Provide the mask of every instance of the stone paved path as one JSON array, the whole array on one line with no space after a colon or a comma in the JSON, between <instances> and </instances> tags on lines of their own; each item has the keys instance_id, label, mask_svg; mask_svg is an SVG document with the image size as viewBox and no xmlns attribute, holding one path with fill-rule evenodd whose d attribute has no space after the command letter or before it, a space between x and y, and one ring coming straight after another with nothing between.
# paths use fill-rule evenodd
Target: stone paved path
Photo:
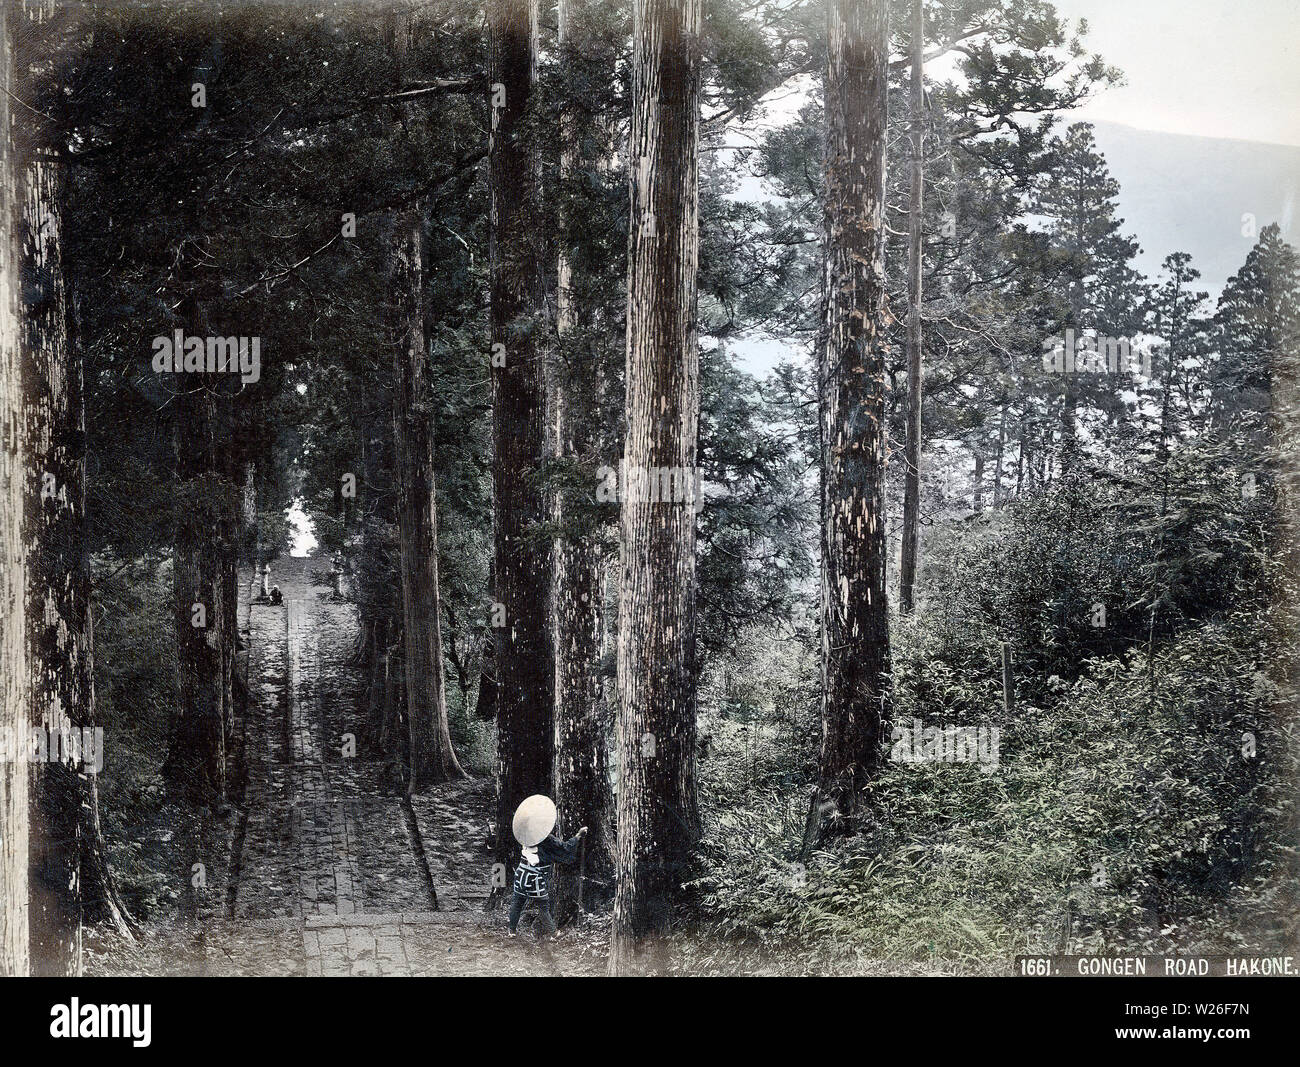
<instances>
[{"instance_id":1,"label":"stone paved path","mask_svg":"<svg viewBox=\"0 0 1300 1067\"><path fill-rule=\"evenodd\" d=\"M272 573L285 598L281 606L248 602L249 582L242 582L241 616L249 629L249 712L239 727L245 785L231 836L230 877L225 917L206 921L201 937L206 973L290 973L316 975L523 974L596 974L604 971L603 951L590 931L566 934L550 946L537 946L527 930L515 941L504 938L504 913L484 911L491 875L485 837L491 803L491 782L479 779L449 784L408 800L390 791L379 755L361 750L362 678L351 662L357 632L353 605L331 599L328 586L312 580L329 565L310 558L280 560ZM358 746L355 757L344 754L349 734Z\"/></svg>"},{"instance_id":2,"label":"stone paved path","mask_svg":"<svg viewBox=\"0 0 1300 1067\"><path fill-rule=\"evenodd\" d=\"M409 800L391 791L380 754L363 750L363 672L352 663L358 629L353 604L331 600L326 583L312 580L329 565L309 558L278 561L272 575L285 596L280 607L249 601L250 574L241 583L240 619L248 634L249 712L236 726L234 780L243 784L227 824L228 855L206 855L214 891L205 898L198 921L151 925L137 944L92 935L92 974L365 976L478 975L601 975L605 973L610 922L609 914L593 915L543 945L525 925L516 939L506 939L504 909L485 910L491 867L485 843L492 802L492 782L481 778L446 784ZM716 958L705 963L726 973L800 973L797 959L719 944ZM862 961L857 973L948 973L931 967ZM358 739L356 756L344 756L347 734Z\"/></svg>"}]
</instances>

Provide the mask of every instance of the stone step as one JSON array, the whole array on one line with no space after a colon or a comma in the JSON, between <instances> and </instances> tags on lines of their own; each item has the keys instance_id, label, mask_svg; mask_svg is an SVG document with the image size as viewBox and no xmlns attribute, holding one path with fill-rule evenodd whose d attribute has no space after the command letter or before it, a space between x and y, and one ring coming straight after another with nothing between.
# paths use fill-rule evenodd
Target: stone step
<instances>
[{"instance_id":1,"label":"stone step","mask_svg":"<svg viewBox=\"0 0 1300 1067\"><path fill-rule=\"evenodd\" d=\"M304 929L315 930L333 927L370 927L404 925L427 925L445 922L451 913L429 911L425 912L360 913L342 915L325 914L307 916L304 921Z\"/></svg>"}]
</instances>

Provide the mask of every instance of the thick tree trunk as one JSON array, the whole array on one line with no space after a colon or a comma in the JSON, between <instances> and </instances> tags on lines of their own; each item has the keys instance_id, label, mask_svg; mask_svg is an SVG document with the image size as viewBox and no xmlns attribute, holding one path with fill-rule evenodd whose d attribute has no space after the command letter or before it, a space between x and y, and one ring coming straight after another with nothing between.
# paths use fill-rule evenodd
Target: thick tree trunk
<instances>
[{"instance_id":1,"label":"thick tree trunk","mask_svg":"<svg viewBox=\"0 0 1300 1067\"><path fill-rule=\"evenodd\" d=\"M695 510L692 503L658 502L625 490L622 506L621 567L617 663L619 706L617 749L619 761L617 883L609 967L614 975L657 967L673 901L700 829L695 788L696 735L695 642ZM630 484L671 470L692 480L698 456L699 372L695 322L698 249L698 177L701 8L697 0L637 0L634 5L633 100L630 158L631 206L627 321L625 478Z\"/></svg>"},{"instance_id":2,"label":"thick tree trunk","mask_svg":"<svg viewBox=\"0 0 1300 1067\"><path fill-rule=\"evenodd\" d=\"M199 374L177 374L172 405L173 435L180 500L173 540L173 603L177 666L177 702L172 721L164 774L179 798L191 804L219 807L225 804L227 771L222 633L224 616L219 554L215 534L224 519L219 498L222 480L216 473L214 459L215 400ZM197 296L186 297L185 333L202 338L209 332Z\"/></svg>"},{"instance_id":3,"label":"thick tree trunk","mask_svg":"<svg viewBox=\"0 0 1300 1067\"><path fill-rule=\"evenodd\" d=\"M4 433L0 448L0 630L0 740L6 747L20 745L28 727L25 609L26 565L23 544L24 486L26 476L20 355L19 285L16 222L19 216L19 169L14 148L11 107L14 68L13 41L15 13L7 3L0 6L0 406L0 432ZM0 976L23 976L29 972L28 886L28 762L7 751L0 763Z\"/></svg>"},{"instance_id":4,"label":"thick tree trunk","mask_svg":"<svg viewBox=\"0 0 1300 1067\"><path fill-rule=\"evenodd\" d=\"M904 616L912 611L915 583L919 562L919 497L921 450L922 366L922 261L924 105L923 94L923 12L921 0L912 0L910 111L911 135L909 232L907 352L908 383L904 469L904 491L899 610Z\"/></svg>"},{"instance_id":5,"label":"thick tree trunk","mask_svg":"<svg viewBox=\"0 0 1300 1067\"><path fill-rule=\"evenodd\" d=\"M433 461L432 408L427 376L423 320L422 220L419 211L411 208L397 218L393 253L393 294L404 337L395 354L394 426L404 627L407 716L409 739L409 792L418 792L428 785L465 776L453 751L449 732L440 626L436 493Z\"/></svg>"},{"instance_id":6,"label":"thick tree trunk","mask_svg":"<svg viewBox=\"0 0 1300 1067\"><path fill-rule=\"evenodd\" d=\"M370 742L377 752L387 754L389 737L385 731L388 711L387 656L398 629L396 613L400 608L386 578L392 555L382 533L396 522L393 494L379 489L385 485L396 483L396 474L391 469L390 433L393 427L392 413L393 402L386 392L388 384L386 377L374 396L362 406L361 419L363 448L361 482L365 490L358 581L358 602L372 632L371 665L374 674Z\"/></svg>"},{"instance_id":7,"label":"thick tree trunk","mask_svg":"<svg viewBox=\"0 0 1300 1067\"><path fill-rule=\"evenodd\" d=\"M608 883L613 870L614 843L613 804L608 764L609 723L599 675L602 601L600 587L601 565L594 552L570 537L562 540L557 557L555 777L555 795L560 825L567 834L586 824L590 831L586 846L587 873ZM558 894L561 922L571 917L570 903L576 899L576 883L565 871Z\"/></svg>"},{"instance_id":8,"label":"thick tree trunk","mask_svg":"<svg viewBox=\"0 0 1300 1067\"><path fill-rule=\"evenodd\" d=\"M479 685L475 705L475 717L482 722L494 721L496 716L497 686L494 663L494 641L491 634L485 634L480 664ZM495 588L495 583L489 582L490 588Z\"/></svg>"},{"instance_id":9,"label":"thick tree trunk","mask_svg":"<svg viewBox=\"0 0 1300 1067\"><path fill-rule=\"evenodd\" d=\"M608 764L608 724L598 669L601 657L603 598L603 557L589 519L583 524L581 508L567 507L563 490L557 496L555 516L558 533L555 580L555 795L560 825L567 834L586 824L590 830L585 846L585 871L598 880L612 882L614 846L613 807ZM560 361L553 378L558 455L594 479L598 463L599 422L603 382L597 353L583 351ZM569 213L562 208L560 247L557 266L556 329L562 352L578 318L570 257ZM561 184L566 187L573 179L578 157L576 117L567 113L560 115ZM557 919L563 923L574 917L580 890L578 876L565 870L557 886ZM572 28L574 0L561 0L558 7L561 62L576 45Z\"/></svg>"},{"instance_id":10,"label":"thick tree trunk","mask_svg":"<svg viewBox=\"0 0 1300 1067\"><path fill-rule=\"evenodd\" d=\"M536 77L537 0L493 0L489 3L491 110L490 173L491 195L490 316L493 396L494 484L494 600L505 612L504 626L494 629L497 735L495 859L507 863L514 845L510 830L514 809L528 794L552 792L554 655L549 615L553 565L550 541L536 533L548 517L545 493L535 482L545 443L543 235L538 190L539 152L525 121Z\"/></svg>"},{"instance_id":11,"label":"thick tree trunk","mask_svg":"<svg viewBox=\"0 0 1300 1067\"><path fill-rule=\"evenodd\" d=\"M76 340L63 265L61 208L65 194L66 166L48 158L29 162L24 172L21 267L25 299L23 368L29 472L26 490L26 535L28 543L28 653L31 676L30 721L43 729L51 758L30 768L30 958L34 975L77 975L80 971L82 922L105 922L129 939L132 933L109 868L99 814L97 776L106 752L97 737L93 675L93 634L85 524L85 398L83 361ZM57 14L53 0L29 1L22 6L31 31ZM44 145L50 156L59 149Z\"/></svg>"},{"instance_id":12,"label":"thick tree trunk","mask_svg":"<svg viewBox=\"0 0 1300 1067\"><path fill-rule=\"evenodd\" d=\"M820 812L835 815L836 829L845 828L859 806L860 794L880 763L888 693L888 616L885 583L885 378L883 210L888 52L887 6L883 0L830 0L828 11L826 206L826 345L821 354L820 378L825 470L823 600L823 729L818 792Z\"/></svg>"},{"instance_id":13,"label":"thick tree trunk","mask_svg":"<svg viewBox=\"0 0 1300 1067\"><path fill-rule=\"evenodd\" d=\"M80 738L79 727L89 719L87 704L91 690L90 657L86 631L89 585L83 560L84 498L84 452L81 433L82 380L80 364L70 351L67 298L63 275L59 207L62 197L62 173L58 163L38 162L26 167L22 224L22 268L26 297L24 371L29 475L25 515L28 546L28 664L30 672L30 722L43 730L51 749L50 760L34 764L30 771L30 954L34 975L77 975L81 969L79 845L82 770L73 752L64 753L65 739Z\"/></svg>"}]
</instances>

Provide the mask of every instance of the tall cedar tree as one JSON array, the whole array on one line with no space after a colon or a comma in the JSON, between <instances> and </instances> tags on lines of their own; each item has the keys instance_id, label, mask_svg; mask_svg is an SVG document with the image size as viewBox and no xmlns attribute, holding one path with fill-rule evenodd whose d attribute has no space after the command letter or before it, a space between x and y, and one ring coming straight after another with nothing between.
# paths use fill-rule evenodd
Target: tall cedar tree
<instances>
[{"instance_id":1,"label":"tall cedar tree","mask_svg":"<svg viewBox=\"0 0 1300 1067\"><path fill-rule=\"evenodd\" d=\"M0 648L0 733L9 738L21 736L27 724L27 684L25 614L25 554L22 545L24 504L25 445L22 432L24 417L21 386L18 265L15 228L19 210L19 168L14 146L11 105L14 68L13 38L15 15L11 5L0 5L0 406L0 429L4 433L0 454ZM0 761L0 976L24 976L29 971L28 888L28 761L8 758Z\"/></svg>"},{"instance_id":2,"label":"tall cedar tree","mask_svg":"<svg viewBox=\"0 0 1300 1067\"><path fill-rule=\"evenodd\" d=\"M609 777L605 706L598 669L602 651L604 554L599 550L599 539L583 526L581 503L570 506L571 495L561 491L556 494L555 516L557 532L554 607L555 657L555 755L554 784L559 823L566 833L586 824L589 828L583 865L596 878L608 881L613 869L612 800ZM599 448L603 382L601 363L594 352L577 351L564 345L573 338L574 326L590 321L597 309L576 306L585 287L575 285L575 267L570 249L575 221L568 199L562 200L556 279L556 333L562 361L552 378L558 456L593 475ZM558 5L560 60L567 74L580 62L584 42L583 5L572 0L560 0ZM578 119L567 106L559 117L561 186L569 195L576 180L580 153ZM581 871L576 877L561 877L557 890L557 918L562 922L573 916L580 890ZM571 86L577 78L564 79Z\"/></svg>"},{"instance_id":3,"label":"tall cedar tree","mask_svg":"<svg viewBox=\"0 0 1300 1067\"><path fill-rule=\"evenodd\" d=\"M655 503L626 493L622 502L620 590L617 665L618 717L617 877L609 967L615 976L661 965L659 936L666 930L675 889L700 830L696 793L695 584L695 509L689 504ZM700 38L699 0L637 0L634 6L632 127L629 147L631 204L627 323L624 473L691 472L696 467L699 408L699 359L695 329L698 263Z\"/></svg>"},{"instance_id":4,"label":"tall cedar tree","mask_svg":"<svg viewBox=\"0 0 1300 1067\"><path fill-rule=\"evenodd\" d=\"M398 344L394 352L393 418L403 617L406 706L409 746L408 792L415 793L434 783L464 777L451 743L447 709L440 621L437 518L432 417L424 321L423 216L418 202L395 213L390 283ZM410 19L393 16L387 20L400 86L410 32Z\"/></svg>"},{"instance_id":5,"label":"tall cedar tree","mask_svg":"<svg viewBox=\"0 0 1300 1067\"><path fill-rule=\"evenodd\" d=\"M217 400L201 372L175 375L172 422L178 491L183 504L176 512L173 553L173 610L177 658L177 694L163 773L179 797L192 804L219 807L226 801L228 769L219 624L223 617L216 532L220 527L220 478L215 472ZM188 241L181 251L178 283L181 290L182 327L187 337L205 338L210 332L193 260L202 253Z\"/></svg>"},{"instance_id":6,"label":"tall cedar tree","mask_svg":"<svg viewBox=\"0 0 1300 1067\"><path fill-rule=\"evenodd\" d=\"M24 169L21 264L25 291L23 382L26 399L29 476L26 496L25 535L28 545L28 664L31 675L29 722L44 729L52 741L70 735L84 713L92 687L88 641L89 587L82 557L84 510L84 452L81 446L82 371L70 348L67 296L63 273L60 215L65 168L60 161L47 157L31 161ZM79 850L80 775L76 763L66 758L55 758L31 768L29 916L31 972L41 975L77 975L81 969Z\"/></svg>"},{"instance_id":7,"label":"tall cedar tree","mask_svg":"<svg viewBox=\"0 0 1300 1067\"><path fill-rule=\"evenodd\" d=\"M544 235L539 199L539 152L526 120L535 83L538 29L536 0L492 0L489 9L490 57L490 330L493 397L494 483L494 623L505 622L493 635L498 734L496 820L493 851L498 862L507 862L513 848L510 826L515 808L528 794L552 792L554 652L549 614L552 571L551 544L539 532L547 517L546 496L536 477L544 456Z\"/></svg>"},{"instance_id":8,"label":"tall cedar tree","mask_svg":"<svg viewBox=\"0 0 1300 1067\"><path fill-rule=\"evenodd\" d=\"M90 581L87 540L84 352L75 342L63 253L63 212L68 174L61 147L31 134L25 140L22 239L22 272L25 300L23 385L26 398L30 477L27 482L28 604L40 607L28 612L31 720L56 736L96 726ZM95 770L75 761L76 750L31 768L30 911L31 963L35 975L74 975L81 972L81 920L109 922L125 937L131 936L108 863L99 816L99 797ZM17 75L48 76L50 42L67 31L53 0L26 4ZM24 85L19 96L31 100L34 88ZM53 122L40 129L59 130Z\"/></svg>"},{"instance_id":9,"label":"tall cedar tree","mask_svg":"<svg viewBox=\"0 0 1300 1067\"><path fill-rule=\"evenodd\" d=\"M236 501L225 467L228 384L198 370L173 375L170 417L179 501L173 529L173 609L177 658L177 696L163 773L177 796L192 804L221 809L228 797L228 742L233 713L228 665L233 659L232 613L226 602L234 587L225 574L236 560L229 518ZM205 338L214 333L211 309L217 302L220 284L204 266L211 262L211 237L205 230L200 201L206 191L198 179L190 179L182 210L185 226L167 288L186 338ZM215 331L240 335L244 330Z\"/></svg>"},{"instance_id":10,"label":"tall cedar tree","mask_svg":"<svg viewBox=\"0 0 1300 1067\"><path fill-rule=\"evenodd\" d=\"M423 319L422 216L415 206L400 212L395 227L392 274L395 303L400 320L401 340L395 352L394 435L397 463L398 526L399 530L405 652L406 704L409 739L409 791L417 792L429 784L464 777L452 747L447 710L440 624L436 498L430 404Z\"/></svg>"},{"instance_id":11,"label":"tall cedar tree","mask_svg":"<svg viewBox=\"0 0 1300 1067\"><path fill-rule=\"evenodd\" d=\"M1264 227L1240 270L1227 281L1217 306L1215 320L1219 352L1210 370L1211 386L1210 412L1214 423L1223 428L1236 418L1246 430L1258 429L1260 418L1269 408L1275 382L1275 366L1294 353L1288 349L1294 345L1300 323L1300 303L1297 299L1300 259L1295 249L1281 239L1279 226L1275 222Z\"/></svg>"},{"instance_id":12,"label":"tall cedar tree","mask_svg":"<svg viewBox=\"0 0 1300 1067\"><path fill-rule=\"evenodd\" d=\"M889 644L885 573L885 412L886 388L884 238L884 176L887 121L888 12L885 0L831 0L827 7L828 51L825 84L826 114L824 327L819 371L824 490L822 617L823 725L815 829L828 814L836 830L857 811L861 792L879 763L888 695Z\"/></svg>"},{"instance_id":13,"label":"tall cedar tree","mask_svg":"<svg viewBox=\"0 0 1300 1067\"><path fill-rule=\"evenodd\" d=\"M908 249L907 391L902 544L900 570L900 613L907 614L912 610L914 588L918 566L921 445L922 367L922 267L924 106L923 85L924 16L921 0L912 0L910 108L910 185Z\"/></svg>"},{"instance_id":14,"label":"tall cedar tree","mask_svg":"<svg viewBox=\"0 0 1300 1067\"><path fill-rule=\"evenodd\" d=\"M1040 184L1034 210L1051 218L1050 233L1054 248L1062 258L1065 316L1061 329L1072 327L1076 332L1091 329L1112 337L1129 336L1136 325L1136 274L1129 265L1140 249L1133 238L1121 234L1123 219L1117 216L1119 185L1110 174L1104 157L1097 148L1090 124L1076 123L1052 143L1052 167ZM1104 377L1068 372L1063 377L1060 460L1063 475L1076 463L1079 451L1078 414L1081 399L1101 402L1101 398L1081 395L1107 385Z\"/></svg>"}]
</instances>

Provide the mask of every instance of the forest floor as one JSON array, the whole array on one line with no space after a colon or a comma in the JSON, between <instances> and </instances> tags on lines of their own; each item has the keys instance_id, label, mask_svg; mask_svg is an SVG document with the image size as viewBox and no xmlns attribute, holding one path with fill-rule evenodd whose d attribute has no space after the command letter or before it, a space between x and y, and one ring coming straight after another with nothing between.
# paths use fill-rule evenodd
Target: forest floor
<instances>
[{"instance_id":1,"label":"forest floor","mask_svg":"<svg viewBox=\"0 0 1300 1067\"><path fill-rule=\"evenodd\" d=\"M134 943L102 930L86 931L87 975L535 976L604 975L611 927L609 912L592 912L548 941L536 937L533 908L526 912L517 938L508 938L504 905L488 908L491 868L487 837L493 800L491 779L473 778L438 786L410 799L394 789L394 775L385 761L364 750L365 678L355 659L359 629L354 605L331 596L328 562L310 557L282 559L273 570L284 599L278 606L250 598L252 574L241 573L239 619L249 649L238 665L247 670L248 708L236 725L231 773L233 802L228 813L201 821L173 814L165 826L140 830L171 841L175 884L185 887L188 919L150 919ZM688 972L765 975L820 973L875 975L969 973L969 968L857 958L830 963L821 953L728 944L682 931L671 953Z\"/></svg>"},{"instance_id":2,"label":"forest floor","mask_svg":"<svg viewBox=\"0 0 1300 1067\"><path fill-rule=\"evenodd\" d=\"M249 706L236 731L234 779L243 781L242 797L208 834L195 920L149 926L134 946L101 934L88 939L88 974L310 975L575 975L604 973L607 936L596 916L544 943L532 931L533 908L526 913L517 938L507 938L504 907L486 910L492 864L485 844L492 802L492 781L478 778L442 785L410 799L394 791L386 764L364 753L364 676L354 664L358 624L353 604L332 599L327 562L311 557L282 559L272 574L284 601L276 606L249 599L251 574L241 574L240 626L247 626ZM358 747L347 753L349 734Z\"/></svg>"}]
</instances>

